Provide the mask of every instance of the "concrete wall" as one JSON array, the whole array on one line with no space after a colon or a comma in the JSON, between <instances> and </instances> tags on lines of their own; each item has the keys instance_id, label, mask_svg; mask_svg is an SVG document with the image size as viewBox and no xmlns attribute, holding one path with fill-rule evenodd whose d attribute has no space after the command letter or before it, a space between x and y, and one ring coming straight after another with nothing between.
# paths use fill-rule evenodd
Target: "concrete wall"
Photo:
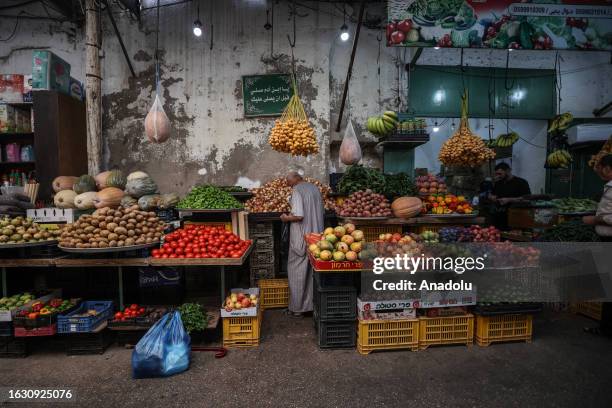
<instances>
[{"instance_id":1,"label":"concrete wall","mask_svg":"<svg viewBox=\"0 0 612 408\"><path fill-rule=\"evenodd\" d=\"M144 10L141 25L116 10L115 15L138 77L132 78L107 16L103 18L103 86L105 163L107 167L120 167L128 171L140 169L153 175L164 191L184 192L196 182L254 185L285 173L290 168L302 169L306 174L325 180L329 171L343 171L337 159L337 147L329 149L329 141L342 136L334 131L350 50L350 42L342 43L336 38L342 21L341 12L331 4L299 2L296 31L296 70L301 96L321 144L321 153L307 158L295 158L273 151L266 142L274 119L245 119L242 112L241 75L291 70L291 51L286 36L293 31L287 1L282 1L275 7L274 30L274 56L271 56L271 32L264 29L266 1L227 0L200 3L205 35L196 39L190 31L196 12L195 3L163 7L160 14L161 86L164 109L173 123L174 135L169 142L159 145L149 144L144 134L144 118L152 104L155 92L155 11ZM377 32L365 29L360 40L349 96L349 109L344 114L352 119L361 140L371 137L362 128L367 117L397 106L397 87L406 95L406 77L399 61L410 61L412 50L387 49L377 38ZM0 44L0 73L31 72L31 48L47 47L72 64L72 76L84 81L84 42L82 30L74 30L71 24L24 21L20 23L16 38ZM609 53L563 52L562 110L568 110L579 116L590 116L592 109L610 101L612 93ZM516 145L513 163L516 173L529 179L535 192L544 185L543 161L545 151L521 141ZM416 165L438 171L437 152L442 141L451 134L449 119L437 134L432 134L432 142L417 149ZM510 67L553 68L555 52L528 52L514 51ZM505 66L505 51L465 50L466 65L483 66ZM535 145L545 145L545 123L536 121L512 121L511 126ZM455 65L459 63L459 51L426 49L418 62L424 64ZM374 165L381 164L377 151L365 151L364 162ZM484 136L488 132L486 120L473 120L473 130ZM13 26L0 18L0 38L4 38ZM214 23L213 49L210 50L210 20ZM369 9L368 16L382 15L384 9ZM496 132L506 126L495 120ZM149 7L154 1L146 0L144 6Z\"/></svg>"}]
</instances>

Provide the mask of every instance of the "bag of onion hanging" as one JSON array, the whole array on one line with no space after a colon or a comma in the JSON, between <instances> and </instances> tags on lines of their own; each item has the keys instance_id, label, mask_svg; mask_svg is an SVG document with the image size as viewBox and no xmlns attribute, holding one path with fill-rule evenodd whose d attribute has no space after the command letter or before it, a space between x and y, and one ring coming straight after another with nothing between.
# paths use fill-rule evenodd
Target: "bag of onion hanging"
<instances>
[{"instance_id":1,"label":"bag of onion hanging","mask_svg":"<svg viewBox=\"0 0 612 408\"><path fill-rule=\"evenodd\" d=\"M319 153L319 148L314 130L310 125L303 106L298 94L296 84L294 78L293 83L294 92L280 119L276 121L269 137L269 143L274 150L292 155L309 156L307 155Z\"/></svg>"}]
</instances>

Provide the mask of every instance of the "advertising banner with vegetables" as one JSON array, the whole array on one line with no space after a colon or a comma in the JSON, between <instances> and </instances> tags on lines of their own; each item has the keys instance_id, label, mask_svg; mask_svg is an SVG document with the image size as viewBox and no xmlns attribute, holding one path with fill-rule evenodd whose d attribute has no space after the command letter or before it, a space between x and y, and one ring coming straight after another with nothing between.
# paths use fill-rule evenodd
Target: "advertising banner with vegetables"
<instances>
[{"instance_id":1,"label":"advertising banner with vegetables","mask_svg":"<svg viewBox=\"0 0 612 408\"><path fill-rule=\"evenodd\" d=\"M559 49L612 50L612 4L606 1L586 1L580 0L566 1L515 1L495 0L491 1L451 0L388 0L388 23L386 28L387 44L393 46L476 48L521 49Z\"/></svg>"}]
</instances>

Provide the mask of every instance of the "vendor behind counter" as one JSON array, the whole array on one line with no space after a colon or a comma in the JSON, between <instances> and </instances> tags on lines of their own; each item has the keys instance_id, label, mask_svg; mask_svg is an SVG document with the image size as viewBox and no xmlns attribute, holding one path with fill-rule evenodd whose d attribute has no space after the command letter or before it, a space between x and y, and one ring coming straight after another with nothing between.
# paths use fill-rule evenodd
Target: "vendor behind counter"
<instances>
[{"instance_id":1,"label":"vendor behind counter","mask_svg":"<svg viewBox=\"0 0 612 408\"><path fill-rule=\"evenodd\" d=\"M531 194L531 190L528 182L524 179L513 175L511 167L506 163L500 163L495 166L495 180L492 191L488 196L489 209L493 216L493 221L495 226L500 229L507 229L507 207L510 203L521 201L521 197L527 196Z\"/></svg>"}]
</instances>

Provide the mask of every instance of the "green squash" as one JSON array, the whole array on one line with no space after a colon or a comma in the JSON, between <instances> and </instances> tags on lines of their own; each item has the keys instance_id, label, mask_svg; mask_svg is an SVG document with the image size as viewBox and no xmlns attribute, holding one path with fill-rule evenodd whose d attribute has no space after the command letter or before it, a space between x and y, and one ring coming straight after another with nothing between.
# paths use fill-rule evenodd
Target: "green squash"
<instances>
[{"instance_id":1,"label":"green squash","mask_svg":"<svg viewBox=\"0 0 612 408\"><path fill-rule=\"evenodd\" d=\"M124 189L127 181L125 176L124 175L121 170L115 169L111 170L106 180L106 186L109 187L115 187L120 189Z\"/></svg>"},{"instance_id":2,"label":"green squash","mask_svg":"<svg viewBox=\"0 0 612 408\"><path fill-rule=\"evenodd\" d=\"M146 177L137 178L128 180L125 189L126 193L135 198L139 198L146 195L151 195L157 193L158 189L157 185L154 181L150 176L146 175Z\"/></svg>"},{"instance_id":3,"label":"green squash","mask_svg":"<svg viewBox=\"0 0 612 408\"><path fill-rule=\"evenodd\" d=\"M87 174L80 176L73 186L73 191L78 194L82 194L86 192L96 191L96 180L91 176Z\"/></svg>"}]
</instances>

